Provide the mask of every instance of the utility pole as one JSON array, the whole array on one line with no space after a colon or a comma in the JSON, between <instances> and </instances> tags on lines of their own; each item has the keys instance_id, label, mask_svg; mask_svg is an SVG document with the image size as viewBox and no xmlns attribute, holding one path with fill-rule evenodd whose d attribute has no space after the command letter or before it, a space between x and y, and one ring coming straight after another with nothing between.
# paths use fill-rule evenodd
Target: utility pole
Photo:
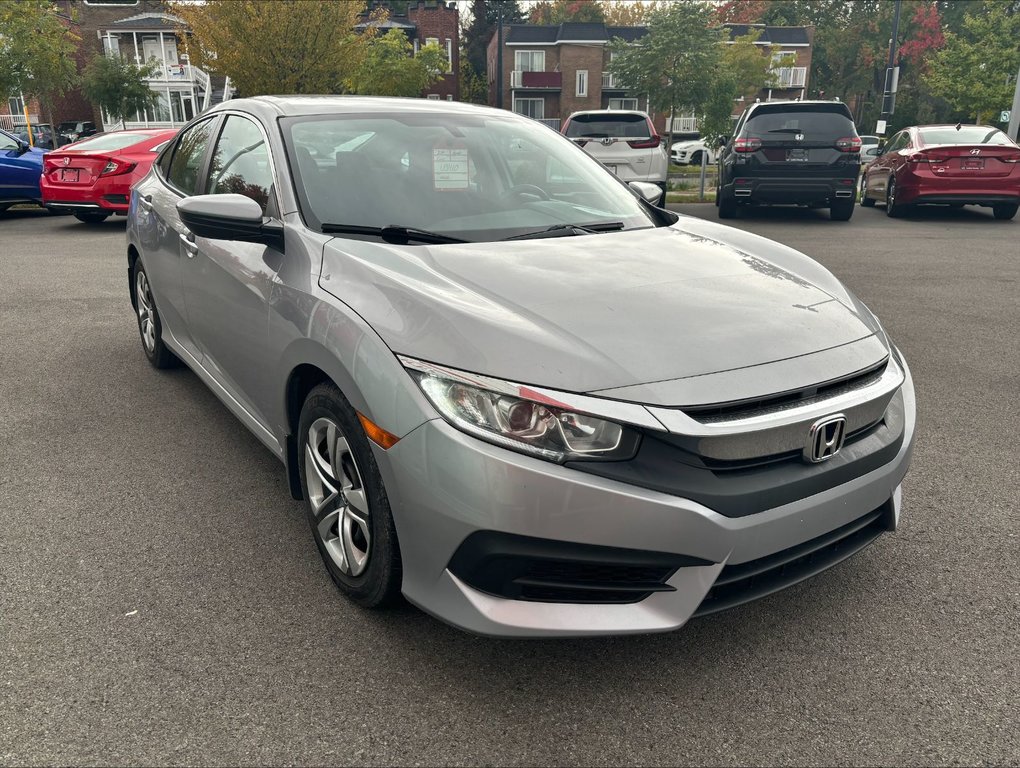
<instances>
[{"instance_id":1,"label":"utility pole","mask_svg":"<svg viewBox=\"0 0 1020 768\"><path fill-rule=\"evenodd\" d=\"M504 109L503 98L504 83L503 60L503 50L504 46L503 37L503 2L498 2L497 31L497 73L496 94L497 108Z\"/></svg>"},{"instance_id":2,"label":"utility pole","mask_svg":"<svg viewBox=\"0 0 1020 768\"><path fill-rule=\"evenodd\" d=\"M1018 70L1008 128L1008 134L1014 141L1018 141L1018 129L1020 129L1020 70Z\"/></svg>"},{"instance_id":3,"label":"utility pole","mask_svg":"<svg viewBox=\"0 0 1020 768\"><path fill-rule=\"evenodd\" d=\"M888 63L885 75L882 110L875 132L881 137L885 136L888 119L892 116L895 108L895 96L897 89L899 68L895 66L898 43L898 31L902 0L896 0L892 30L892 35L890 41Z\"/></svg>"}]
</instances>

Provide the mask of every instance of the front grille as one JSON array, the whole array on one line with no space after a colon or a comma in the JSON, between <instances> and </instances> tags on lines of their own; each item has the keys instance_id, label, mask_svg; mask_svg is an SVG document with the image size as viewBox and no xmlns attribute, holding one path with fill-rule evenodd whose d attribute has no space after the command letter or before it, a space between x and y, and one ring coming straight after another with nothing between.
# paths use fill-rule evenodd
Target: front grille
<instances>
[{"instance_id":1,"label":"front grille","mask_svg":"<svg viewBox=\"0 0 1020 768\"><path fill-rule=\"evenodd\" d=\"M700 422L707 424L720 421L738 420L800 405L812 401L830 398L865 387L881 378L888 364L888 360L884 360L877 365L846 377L809 387L757 399L703 406L685 407L683 412Z\"/></svg>"},{"instance_id":2,"label":"front grille","mask_svg":"<svg viewBox=\"0 0 1020 768\"><path fill-rule=\"evenodd\" d=\"M759 559L724 567L719 576L694 615L699 616L708 615L755 600L793 585L835 565L863 549L889 528L889 518L892 514L892 500L881 507L844 526L804 543Z\"/></svg>"}]
</instances>

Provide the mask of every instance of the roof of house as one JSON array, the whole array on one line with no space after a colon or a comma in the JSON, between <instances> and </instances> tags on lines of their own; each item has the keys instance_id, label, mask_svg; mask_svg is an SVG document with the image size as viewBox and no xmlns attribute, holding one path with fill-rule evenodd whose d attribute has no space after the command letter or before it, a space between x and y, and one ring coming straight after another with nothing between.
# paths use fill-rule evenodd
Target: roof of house
<instances>
[{"instance_id":1,"label":"roof of house","mask_svg":"<svg viewBox=\"0 0 1020 768\"><path fill-rule=\"evenodd\" d=\"M769 44L804 45L810 44L807 27L801 26L774 26L762 24L726 24L722 26L729 32L731 39L757 31L761 33L755 43L765 45Z\"/></svg>"},{"instance_id":2,"label":"roof of house","mask_svg":"<svg viewBox=\"0 0 1020 768\"><path fill-rule=\"evenodd\" d=\"M506 42L516 44L528 43L541 44L554 44L564 42L607 43L616 36L632 42L647 33L646 27L607 27L604 23L578 22L565 22L558 25L510 25L507 29Z\"/></svg>"},{"instance_id":3,"label":"roof of house","mask_svg":"<svg viewBox=\"0 0 1020 768\"><path fill-rule=\"evenodd\" d=\"M110 27L115 26L121 29L174 29L186 26L184 20L171 14L149 12L110 22Z\"/></svg>"}]
</instances>

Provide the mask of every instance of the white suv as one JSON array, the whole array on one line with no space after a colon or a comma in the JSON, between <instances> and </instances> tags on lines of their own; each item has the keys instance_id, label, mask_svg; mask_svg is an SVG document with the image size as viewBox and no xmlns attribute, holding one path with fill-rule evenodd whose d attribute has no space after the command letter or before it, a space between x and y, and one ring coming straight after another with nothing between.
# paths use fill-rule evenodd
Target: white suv
<instances>
[{"instance_id":1,"label":"white suv","mask_svg":"<svg viewBox=\"0 0 1020 768\"><path fill-rule=\"evenodd\" d=\"M657 133L648 115L644 112L615 110L597 110L572 113L565 121L562 128L562 133L583 148L626 182L637 181L654 183L663 191L658 205L665 205L668 156L662 139Z\"/></svg>"}]
</instances>

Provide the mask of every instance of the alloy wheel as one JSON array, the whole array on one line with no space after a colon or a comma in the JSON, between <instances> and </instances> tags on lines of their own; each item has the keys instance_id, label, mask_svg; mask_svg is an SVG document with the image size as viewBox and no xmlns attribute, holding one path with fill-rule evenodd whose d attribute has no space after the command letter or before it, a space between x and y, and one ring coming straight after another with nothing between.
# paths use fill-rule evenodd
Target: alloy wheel
<instances>
[{"instance_id":1,"label":"alloy wheel","mask_svg":"<svg viewBox=\"0 0 1020 768\"><path fill-rule=\"evenodd\" d=\"M155 352L156 340L155 321L153 308L154 304L145 271L137 270L135 287L137 311L142 338L147 352L151 355Z\"/></svg>"},{"instance_id":2,"label":"alloy wheel","mask_svg":"<svg viewBox=\"0 0 1020 768\"><path fill-rule=\"evenodd\" d=\"M342 573L356 578L364 572L369 562L371 541L371 524L369 507L362 477L347 439L335 422L328 418L318 418L310 425L306 439L304 460L307 495L316 521L315 530L331 560Z\"/></svg>"}]
</instances>

